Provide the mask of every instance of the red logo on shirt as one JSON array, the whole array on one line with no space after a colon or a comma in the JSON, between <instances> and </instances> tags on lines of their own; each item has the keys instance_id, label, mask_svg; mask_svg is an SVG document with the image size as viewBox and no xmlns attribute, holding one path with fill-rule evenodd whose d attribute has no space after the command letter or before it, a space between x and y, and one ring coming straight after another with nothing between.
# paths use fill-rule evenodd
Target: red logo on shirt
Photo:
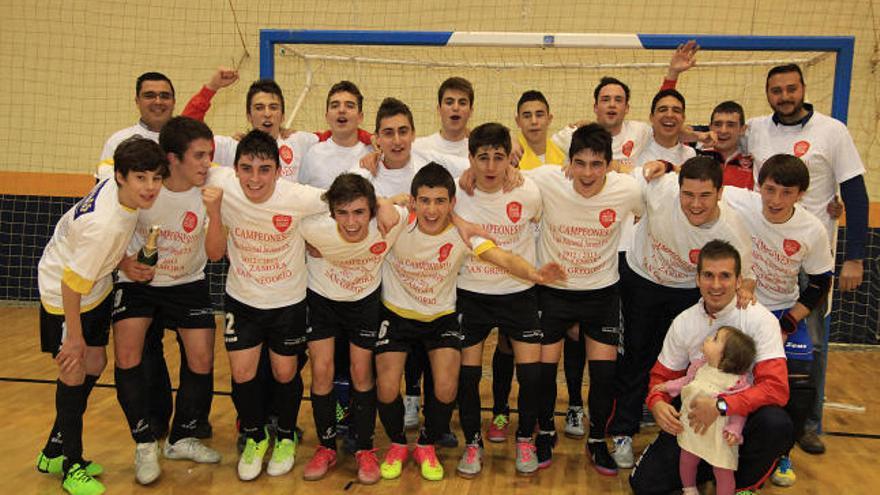
<instances>
[{"instance_id":1,"label":"red logo on shirt","mask_svg":"<svg viewBox=\"0 0 880 495\"><path fill-rule=\"evenodd\" d=\"M506 208L506 212L508 217L513 223L517 223L521 219L522 213L522 204L518 202L514 201L507 204Z\"/></svg>"},{"instance_id":2,"label":"red logo on shirt","mask_svg":"<svg viewBox=\"0 0 880 495\"><path fill-rule=\"evenodd\" d=\"M188 210L183 217L182 226L183 230L187 233L191 233L196 227L198 223L198 218L196 214Z\"/></svg>"},{"instance_id":3,"label":"red logo on shirt","mask_svg":"<svg viewBox=\"0 0 880 495\"><path fill-rule=\"evenodd\" d=\"M697 264L699 255L700 253L700 249L693 249L689 251L689 259L691 263L696 264Z\"/></svg>"},{"instance_id":4,"label":"red logo on shirt","mask_svg":"<svg viewBox=\"0 0 880 495\"><path fill-rule=\"evenodd\" d=\"M374 254L374 255L378 255L382 253L386 250L387 246L386 242L382 241L381 241L374 244L370 247L370 252Z\"/></svg>"},{"instance_id":5,"label":"red logo on shirt","mask_svg":"<svg viewBox=\"0 0 880 495\"><path fill-rule=\"evenodd\" d=\"M622 152L626 157L630 157L633 149L634 147L634 142L631 140L629 140L623 144L622 148Z\"/></svg>"},{"instance_id":6,"label":"red logo on shirt","mask_svg":"<svg viewBox=\"0 0 880 495\"><path fill-rule=\"evenodd\" d=\"M446 260L449 256L453 247L452 243L447 243L440 247L439 251L438 262L442 262Z\"/></svg>"},{"instance_id":7,"label":"red logo on shirt","mask_svg":"<svg viewBox=\"0 0 880 495\"><path fill-rule=\"evenodd\" d=\"M599 214L599 220L602 226L606 228L610 227L614 222L616 218L616 213L614 209L608 209L602 210Z\"/></svg>"},{"instance_id":8,"label":"red logo on shirt","mask_svg":"<svg viewBox=\"0 0 880 495\"><path fill-rule=\"evenodd\" d=\"M279 154L281 159L288 165L292 162L293 158L293 150L287 145L282 145L279 149Z\"/></svg>"},{"instance_id":9,"label":"red logo on shirt","mask_svg":"<svg viewBox=\"0 0 880 495\"><path fill-rule=\"evenodd\" d=\"M273 224L279 232L284 233L290 226L292 222L292 217L288 215L275 215L272 219Z\"/></svg>"},{"instance_id":10,"label":"red logo on shirt","mask_svg":"<svg viewBox=\"0 0 880 495\"><path fill-rule=\"evenodd\" d=\"M802 140L795 143L793 147L793 152L796 157L800 157L806 154L810 147L810 143Z\"/></svg>"},{"instance_id":11,"label":"red logo on shirt","mask_svg":"<svg viewBox=\"0 0 880 495\"><path fill-rule=\"evenodd\" d=\"M787 256L791 257L795 254L800 250L801 246L796 240L790 239L785 239L783 242L783 249Z\"/></svg>"}]
</instances>

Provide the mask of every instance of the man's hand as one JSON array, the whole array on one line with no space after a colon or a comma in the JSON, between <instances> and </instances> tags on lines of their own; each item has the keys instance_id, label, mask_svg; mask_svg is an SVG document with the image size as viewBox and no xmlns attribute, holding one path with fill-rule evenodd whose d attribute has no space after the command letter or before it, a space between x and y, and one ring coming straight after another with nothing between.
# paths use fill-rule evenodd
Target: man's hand
<instances>
[{"instance_id":1,"label":"man's hand","mask_svg":"<svg viewBox=\"0 0 880 495\"><path fill-rule=\"evenodd\" d=\"M677 80L680 74L690 69L696 65L696 54L700 50L695 40L691 40L686 43L678 46L671 58L666 78L670 80Z\"/></svg>"},{"instance_id":2,"label":"man's hand","mask_svg":"<svg viewBox=\"0 0 880 495\"><path fill-rule=\"evenodd\" d=\"M665 162L657 160L646 162L642 167L642 173L646 181L649 182L661 177L666 174L667 166Z\"/></svg>"},{"instance_id":3,"label":"man's hand","mask_svg":"<svg viewBox=\"0 0 880 495\"><path fill-rule=\"evenodd\" d=\"M221 188L211 186L207 186L202 188L201 192L203 204L205 205L208 217L219 218L221 210L223 191Z\"/></svg>"},{"instance_id":4,"label":"man's hand","mask_svg":"<svg viewBox=\"0 0 880 495\"><path fill-rule=\"evenodd\" d=\"M844 205L839 199L836 194L833 199L827 204L826 210L829 215L831 219L836 220L843 214L844 210Z\"/></svg>"},{"instance_id":5,"label":"man's hand","mask_svg":"<svg viewBox=\"0 0 880 495\"><path fill-rule=\"evenodd\" d=\"M377 222L377 226L383 238L400 222L400 215L392 200L383 199L383 200L378 201L378 207L376 216Z\"/></svg>"},{"instance_id":6,"label":"man's hand","mask_svg":"<svg viewBox=\"0 0 880 495\"><path fill-rule=\"evenodd\" d=\"M377 150L367 154L368 155L363 156L359 162L360 167L369 171L374 178L378 173L379 162L382 155L381 151Z\"/></svg>"},{"instance_id":7,"label":"man's hand","mask_svg":"<svg viewBox=\"0 0 880 495\"><path fill-rule=\"evenodd\" d=\"M520 170L517 168L511 166L506 168L504 182L502 188L503 192L509 192L523 185L524 183L524 178Z\"/></svg>"},{"instance_id":8,"label":"man's hand","mask_svg":"<svg viewBox=\"0 0 880 495\"><path fill-rule=\"evenodd\" d=\"M511 159L511 164L516 167L518 167L519 162L524 154L524 150L517 139L512 139L512 144L510 157Z\"/></svg>"},{"instance_id":9,"label":"man's hand","mask_svg":"<svg viewBox=\"0 0 880 495\"><path fill-rule=\"evenodd\" d=\"M82 335L74 335L68 332L62 344L61 349L55 359L61 370L62 374L67 374L72 373L84 367L85 363L85 357L86 345Z\"/></svg>"},{"instance_id":10,"label":"man's hand","mask_svg":"<svg viewBox=\"0 0 880 495\"><path fill-rule=\"evenodd\" d=\"M751 305L757 304L757 300L755 294L756 284L756 280L752 279L743 279L741 286L737 290L737 308L744 309Z\"/></svg>"},{"instance_id":11,"label":"man's hand","mask_svg":"<svg viewBox=\"0 0 880 495\"><path fill-rule=\"evenodd\" d=\"M149 265L145 265L137 261L137 254L129 256L124 256L118 265L118 269L122 271L130 280L137 282L148 282L153 279L155 272L155 267Z\"/></svg>"},{"instance_id":12,"label":"man's hand","mask_svg":"<svg viewBox=\"0 0 880 495\"><path fill-rule=\"evenodd\" d=\"M313 258L322 258L322 255L320 251L312 245L307 242L305 244L305 248L309 256Z\"/></svg>"},{"instance_id":13,"label":"man's hand","mask_svg":"<svg viewBox=\"0 0 880 495\"><path fill-rule=\"evenodd\" d=\"M704 395L693 399L687 416L690 424L696 434L704 434L708 429L720 415L716 406L716 399L708 395Z\"/></svg>"},{"instance_id":14,"label":"man's hand","mask_svg":"<svg viewBox=\"0 0 880 495\"><path fill-rule=\"evenodd\" d=\"M232 68L224 67L219 67L212 76L208 83L204 84L207 88L215 92L231 85L238 81L239 77L238 71Z\"/></svg>"},{"instance_id":15,"label":"man's hand","mask_svg":"<svg viewBox=\"0 0 880 495\"><path fill-rule=\"evenodd\" d=\"M847 260L843 263L839 280L839 287L842 292L848 292L855 291L863 281L863 262L860 258L859 260Z\"/></svg>"},{"instance_id":16,"label":"man's hand","mask_svg":"<svg viewBox=\"0 0 880 495\"><path fill-rule=\"evenodd\" d=\"M473 249L471 239L474 235L492 241L497 245L496 239L492 236L479 224L470 222L462 218L457 214L453 212L451 218L452 223L457 230L461 238L465 242L469 249Z\"/></svg>"},{"instance_id":17,"label":"man's hand","mask_svg":"<svg viewBox=\"0 0 880 495\"><path fill-rule=\"evenodd\" d=\"M473 196L476 185L476 176L472 169L468 167L462 174L459 178L459 186L468 196Z\"/></svg>"},{"instance_id":18,"label":"man's hand","mask_svg":"<svg viewBox=\"0 0 880 495\"><path fill-rule=\"evenodd\" d=\"M554 283L554 282L567 280L567 275L564 268L557 263L552 262L544 265L539 269L537 271L536 276L532 281L537 284L546 285Z\"/></svg>"},{"instance_id":19,"label":"man's hand","mask_svg":"<svg viewBox=\"0 0 880 495\"><path fill-rule=\"evenodd\" d=\"M723 433L723 437L726 442L729 446L733 446L739 444L739 440L736 435L728 431L724 431Z\"/></svg>"},{"instance_id":20,"label":"man's hand","mask_svg":"<svg viewBox=\"0 0 880 495\"><path fill-rule=\"evenodd\" d=\"M655 403L651 409L652 414L658 426L671 435L677 435L683 431L683 426L680 420L680 413L670 403L659 401Z\"/></svg>"}]
</instances>

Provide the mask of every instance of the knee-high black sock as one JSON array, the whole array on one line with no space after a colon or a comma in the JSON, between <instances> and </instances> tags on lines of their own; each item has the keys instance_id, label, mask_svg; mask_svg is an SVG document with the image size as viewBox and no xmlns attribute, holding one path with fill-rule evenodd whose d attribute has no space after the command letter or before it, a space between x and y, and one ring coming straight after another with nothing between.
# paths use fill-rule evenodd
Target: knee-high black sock
<instances>
[{"instance_id":1,"label":"knee-high black sock","mask_svg":"<svg viewBox=\"0 0 880 495\"><path fill-rule=\"evenodd\" d=\"M311 400L315 425L320 444L326 448L336 450L336 416L335 412L336 400L334 394L331 389L331 393L323 395L318 395L313 391L311 394Z\"/></svg>"},{"instance_id":2,"label":"knee-high black sock","mask_svg":"<svg viewBox=\"0 0 880 495\"><path fill-rule=\"evenodd\" d=\"M155 318L146 333L142 358L143 371L146 381L143 386L145 391L145 398L151 422L163 431L167 431L168 425L172 416L173 408L172 386L166 360L164 356L164 348L162 339L164 334L164 328Z\"/></svg>"},{"instance_id":3,"label":"knee-high black sock","mask_svg":"<svg viewBox=\"0 0 880 495\"><path fill-rule=\"evenodd\" d=\"M181 373L181 380L176 399L176 408L169 437L170 443L174 443L181 439L194 436L197 425L204 415L203 406L207 401L204 397L211 394L213 380L212 373L200 374L188 369L186 373Z\"/></svg>"},{"instance_id":4,"label":"knee-high black sock","mask_svg":"<svg viewBox=\"0 0 880 495\"><path fill-rule=\"evenodd\" d=\"M266 416L264 404L265 389L263 381L258 376L246 382L238 383L232 380L232 397L240 422L240 430L243 435L258 442L265 438L264 428L266 421Z\"/></svg>"},{"instance_id":5,"label":"knee-high black sock","mask_svg":"<svg viewBox=\"0 0 880 495\"><path fill-rule=\"evenodd\" d=\"M48 457L53 458L62 455L62 445L63 441L58 417L56 413L55 420L53 426L43 450L43 454ZM99 377L95 375L85 375L82 392L84 396L83 401L83 415L87 407L89 396Z\"/></svg>"},{"instance_id":6,"label":"knee-high black sock","mask_svg":"<svg viewBox=\"0 0 880 495\"><path fill-rule=\"evenodd\" d=\"M449 429L449 425L455 402L443 403L435 397L428 405L425 416L425 426L423 430L423 434L419 436L418 443L421 445L433 445L442 434L446 433Z\"/></svg>"},{"instance_id":7,"label":"knee-high black sock","mask_svg":"<svg viewBox=\"0 0 880 495\"><path fill-rule=\"evenodd\" d=\"M209 421L209 416L213 398L214 387L213 378L213 367L208 373L211 379L207 384L207 394L199 394L198 415L197 422L207 424ZM180 353L179 382L182 389L184 381L194 372L189 367L183 342L179 330L176 334ZM178 403L180 391L178 391Z\"/></svg>"},{"instance_id":8,"label":"knee-high black sock","mask_svg":"<svg viewBox=\"0 0 880 495\"><path fill-rule=\"evenodd\" d=\"M589 368L590 383L588 397L589 420L590 424L589 439L604 439L606 435L606 430L613 413L614 405L614 383L616 371L616 361L610 360L590 360Z\"/></svg>"},{"instance_id":9,"label":"knee-high black sock","mask_svg":"<svg viewBox=\"0 0 880 495\"><path fill-rule=\"evenodd\" d=\"M350 417L355 430L357 447L357 450L371 450L373 447L373 437L375 429L376 403L375 388L368 391L359 391L352 387L351 392Z\"/></svg>"},{"instance_id":10,"label":"knee-high black sock","mask_svg":"<svg viewBox=\"0 0 880 495\"><path fill-rule=\"evenodd\" d=\"M302 384L301 377L297 385L297 375L287 383L281 383L274 380L273 390L274 408L278 414L277 427L276 434L279 439L293 439L302 397Z\"/></svg>"},{"instance_id":11,"label":"knee-high black sock","mask_svg":"<svg viewBox=\"0 0 880 495\"><path fill-rule=\"evenodd\" d=\"M406 444L406 439L404 429L404 407L402 399L399 395L390 403L384 403L377 400L377 409L380 420L391 442L401 444Z\"/></svg>"},{"instance_id":12,"label":"knee-high black sock","mask_svg":"<svg viewBox=\"0 0 880 495\"><path fill-rule=\"evenodd\" d=\"M586 361L586 354L583 340L574 341L566 337L564 341L563 366L569 397L569 407L583 407L582 389L583 385L583 374Z\"/></svg>"},{"instance_id":13,"label":"knee-high black sock","mask_svg":"<svg viewBox=\"0 0 880 495\"><path fill-rule=\"evenodd\" d=\"M409 396L421 396L422 392L421 382L421 378L425 368L425 363L426 359L423 351L419 349L415 349L407 355L404 369L405 385L405 393Z\"/></svg>"},{"instance_id":14,"label":"knee-high black sock","mask_svg":"<svg viewBox=\"0 0 880 495\"><path fill-rule=\"evenodd\" d=\"M152 442L156 440L149 421L149 409L144 385L146 380L142 363L131 368L123 369L116 367L114 371L116 386L117 398L127 419L132 438L137 443L143 443Z\"/></svg>"},{"instance_id":15,"label":"knee-high black sock","mask_svg":"<svg viewBox=\"0 0 880 495\"><path fill-rule=\"evenodd\" d=\"M493 415L504 414L509 416L509 408L508 401L511 390L514 368L514 359L513 355L502 352L498 346L496 346L492 360L492 368L493 378L492 382L493 400Z\"/></svg>"},{"instance_id":16,"label":"knee-high black sock","mask_svg":"<svg viewBox=\"0 0 880 495\"><path fill-rule=\"evenodd\" d=\"M483 445L481 434L481 415L479 389L479 383L482 372L482 366L476 366L462 365L460 369L458 394L459 412L461 427L464 434L465 444L476 444Z\"/></svg>"},{"instance_id":17,"label":"knee-high black sock","mask_svg":"<svg viewBox=\"0 0 880 495\"><path fill-rule=\"evenodd\" d=\"M522 438L531 438L533 434L535 426L537 422L541 381L541 363L524 363L516 365L517 378L519 385L518 407L519 413L519 424L517 432L517 437Z\"/></svg>"},{"instance_id":18,"label":"knee-high black sock","mask_svg":"<svg viewBox=\"0 0 880 495\"><path fill-rule=\"evenodd\" d=\"M557 393L556 381L557 367L558 363L541 363L541 375L540 384L541 396L539 402L539 413L538 418L539 426L542 431L555 431L554 416Z\"/></svg>"},{"instance_id":19,"label":"knee-high black sock","mask_svg":"<svg viewBox=\"0 0 880 495\"><path fill-rule=\"evenodd\" d=\"M77 385L69 386L58 380L56 387L56 414L59 419L61 435L64 440L62 446L62 452L65 457L64 470L66 471L75 463L82 463L82 432L83 428L82 413L84 409L84 403L83 385Z\"/></svg>"}]
</instances>

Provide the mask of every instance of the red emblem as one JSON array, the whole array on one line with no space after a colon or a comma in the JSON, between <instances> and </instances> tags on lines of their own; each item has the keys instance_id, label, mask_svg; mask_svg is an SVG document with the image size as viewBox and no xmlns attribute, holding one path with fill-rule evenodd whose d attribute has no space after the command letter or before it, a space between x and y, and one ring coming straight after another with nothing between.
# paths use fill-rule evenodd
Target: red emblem
<instances>
[{"instance_id":1,"label":"red emblem","mask_svg":"<svg viewBox=\"0 0 880 495\"><path fill-rule=\"evenodd\" d=\"M689 253L689 259L692 264L697 264L699 255L700 253L700 249L691 249Z\"/></svg>"},{"instance_id":2,"label":"red emblem","mask_svg":"<svg viewBox=\"0 0 880 495\"><path fill-rule=\"evenodd\" d=\"M374 255L378 255L382 253L386 250L387 246L386 242L382 241L381 241L374 244L370 247L370 252L374 254Z\"/></svg>"},{"instance_id":3,"label":"red emblem","mask_svg":"<svg viewBox=\"0 0 880 495\"><path fill-rule=\"evenodd\" d=\"M810 147L810 143L802 140L795 143L793 147L793 152L795 156L799 158L807 153Z\"/></svg>"},{"instance_id":4,"label":"red emblem","mask_svg":"<svg viewBox=\"0 0 880 495\"><path fill-rule=\"evenodd\" d=\"M191 233L197 226L198 222L198 218L196 214L188 210L183 217L182 226L183 230L187 233Z\"/></svg>"},{"instance_id":5,"label":"red emblem","mask_svg":"<svg viewBox=\"0 0 880 495\"><path fill-rule=\"evenodd\" d=\"M506 212L508 217L513 223L517 223L521 219L522 213L522 204L518 202L514 201L507 204L506 208Z\"/></svg>"},{"instance_id":6,"label":"red emblem","mask_svg":"<svg viewBox=\"0 0 880 495\"><path fill-rule=\"evenodd\" d=\"M292 217L288 215L275 215L272 219L273 224L278 231L282 233L286 231L290 226L292 222Z\"/></svg>"},{"instance_id":7,"label":"red emblem","mask_svg":"<svg viewBox=\"0 0 880 495\"><path fill-rule=\"evenodd\" d=\"M630 157L633 149L634 147L634 143L632 140L628 140L623 144L622 148L622 152L626 157Z\"/></svg>"},{"instance_id":8,"label":"red emblem","mask_svg":"<svg viewBox=\"0 0 880 495\"><path fill-rule=\"evenodd\" d=\"M287 145L282 145L279 149L279 154L281 159L288 165L292 162L293 158L293 150Z\"/></svg>"},{"instance_id":9,"label":"red emblem","mask_svg":"<svg viewBox=\"0 0 880 495\"><path fill-rule=\"evenodd\" d=\"M608 228L613 224L616 218L616 213L614 209L608 208L609 209L602 210L599 214L599 221L603 227Z\"/></svg>"},{"instance_id":10,"label":"red emblem","mask_svg":"<svg viewBox=\"0 0 880 495\"><path fill-rule=\"evenodd\" d=\"M438 262L442 262L446 260L449 256L453 247L452 243L447 243L440 247L439 251Z\"/></svg>"},{"instance_id":11,"label":"red emblem","mask_svg":"<svg viewBox=\"0 0 880 495\"><path fill-rule=\"evenodd\" d=\"M800 250L801 246L796 240L790 239L785 239L783 242L783 249L787 256L791 257L795 254Z\"/></svg>"}]
</instances>

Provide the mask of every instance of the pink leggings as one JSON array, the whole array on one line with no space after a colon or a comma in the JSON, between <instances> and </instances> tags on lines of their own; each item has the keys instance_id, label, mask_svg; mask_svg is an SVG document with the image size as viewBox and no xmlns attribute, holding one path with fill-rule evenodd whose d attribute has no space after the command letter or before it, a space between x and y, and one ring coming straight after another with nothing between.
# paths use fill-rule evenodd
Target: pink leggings
<instances>
[{"instance_id":1,"label":"pink leggings","mask_svg":"<svg viewBox=\"0 0 880 495\"><path fill-rule=\"evenodd\" d=\"M679 468L679 472L683 487L695 487L697 470L698 465L701 460L698 456L681 448ZM730 469L726 469L717 467L713 467L714 476L716 481L716 495L734 495L735 491L735 486L734 471Z\"/></svg>"}]
</instances>

